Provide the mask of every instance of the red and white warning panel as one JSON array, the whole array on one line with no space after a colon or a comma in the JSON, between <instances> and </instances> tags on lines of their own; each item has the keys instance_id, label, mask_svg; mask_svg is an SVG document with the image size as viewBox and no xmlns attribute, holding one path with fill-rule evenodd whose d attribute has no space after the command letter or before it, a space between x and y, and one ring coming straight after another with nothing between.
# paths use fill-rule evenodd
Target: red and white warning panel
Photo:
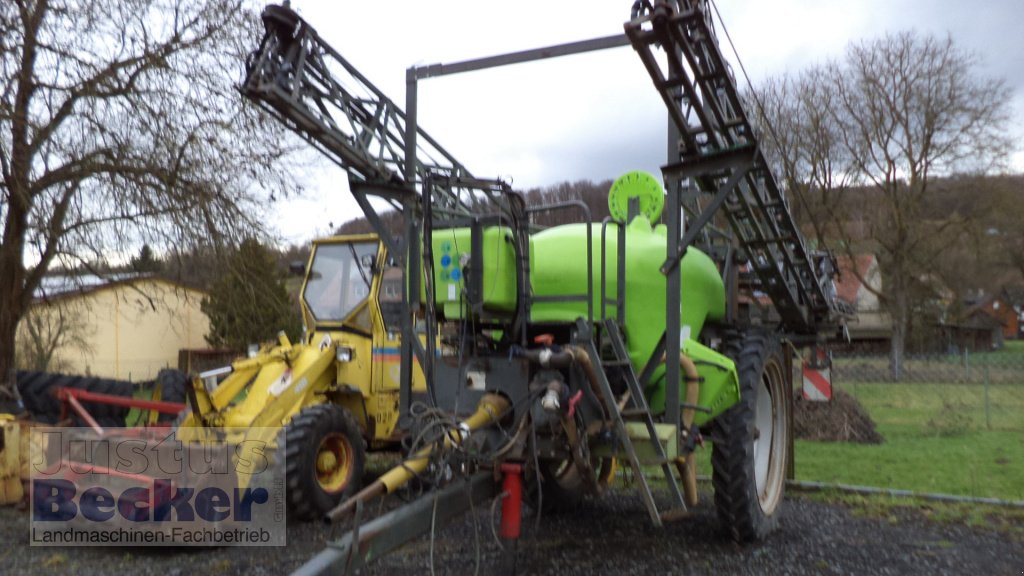
<instances>
[{"instance_id":1,"label":"red and white warning panel","mask_svg":"<svg viewBox=\"0 0 1024 576\"><path fill-rule=\"evenodd\" d=\"M805 360L802 365L802 392L805 399L812 401L831 401L832 397L831 362L831 358L826 349L821 347L812 348L811 360Z\"/></svg>"}]
</instances>

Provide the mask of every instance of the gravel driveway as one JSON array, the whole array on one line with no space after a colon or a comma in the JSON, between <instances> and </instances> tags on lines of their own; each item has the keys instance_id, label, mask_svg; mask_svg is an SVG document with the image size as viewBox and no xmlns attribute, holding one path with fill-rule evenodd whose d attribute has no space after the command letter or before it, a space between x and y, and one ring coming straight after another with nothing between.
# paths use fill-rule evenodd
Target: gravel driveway
<instances>
[{"instance_id":1,"label":"gravel driveway","mask_svg":"<svg viewBox=\"0 0 1024 576\"><path fill-rule=\"evenodd\" d=\"M718 530L708 496L690 517L657 530L651 526L640 501L630 492L619 490L600 500L585 503L575 515L545 516L536 532L532 518L524 519L524 534L515 551L499 548L488 525L491 509L478 509L475 517L470 515L438 532L433 543L433 567L436 574L473 574L478 560L480 574L638 574L880 574L948 574L1019 575L1024 573L1024 542L1017 536L956 524L937 524L908 511L883 519L857 517L842 505L822 503L800 495L788 499L779 531L763 544L743 547L730 543ZM160 549L152 548L34 548L27 546L27 512L0 507L0 574L67 574L85 576L104 574L182 576L213 574L254 576L289 573L321 549L332 536L329 529L313 523L289 526L287 548ZM431 539L427 536L371 564L367 574L430 574Z\"/></svg>"}]
</instances>

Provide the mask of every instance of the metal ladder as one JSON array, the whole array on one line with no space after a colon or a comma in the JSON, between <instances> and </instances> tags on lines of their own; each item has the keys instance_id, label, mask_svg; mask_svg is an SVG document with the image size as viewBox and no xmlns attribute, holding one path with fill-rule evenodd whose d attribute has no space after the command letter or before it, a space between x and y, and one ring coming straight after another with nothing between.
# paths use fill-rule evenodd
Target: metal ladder
<instances>
[{"instance_id":1,"label":"metal ladder","mask_svg":"<svg viewBox=\"0 0 1024 576\"><path fill-rule=\"evenodd\" d=\"M606 317L603 321L604 340L611 345L612 358L600 361L601 370L596 370L606 411L612 416L617 444L626 455L636 478L638 489L653 524L660 528L664 520L685 512L687 508L673 470L673 462L658 439L654 420L641 385L630 361L622 334L614 319ZM671 496L674 508L663 513L659 512L650 484L643 472L636 448L626 429L626 420L644 422L648 436L645 440L650 442L657 457ZM623 372L630 394L629 401L620 412L604 368L619 367ZM594 339L590 338L586 342L587 353L595 360L600 358ZM584 321L578 325L581 331L589 329Z\"/></svg>"},{"instance_id":2,"label":"metal ladder","mask_svg":"<svg viewBox=\"0 0 1024 576\"><path fill-rule=\"evenodd\" d=\"M743 247L761 288L771 297L787 330L808 334L834 322L840 312L834 296L825 290L818 271L792 216L787 203L759 147L754 129L744 112L733 75L722 55L703 0L658 1L650 13L625 24L626 32L652 78L679 133L680 162L663 168L667 179L692 180L701 192L716 195L690 227L686 240L693 241L698 231L691 228L704 226L721 207L738 242ZM654 53L656 46L664 49L666 66ZM685 250L685 243L681 246L679 258Z\"/></svg>"}]
</instances>

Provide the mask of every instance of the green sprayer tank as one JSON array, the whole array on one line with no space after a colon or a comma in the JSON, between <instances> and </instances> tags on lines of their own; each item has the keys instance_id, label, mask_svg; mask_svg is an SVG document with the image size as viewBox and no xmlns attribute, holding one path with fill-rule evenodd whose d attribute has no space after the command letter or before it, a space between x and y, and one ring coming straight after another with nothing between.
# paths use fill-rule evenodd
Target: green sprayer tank
<instances>
[{"instance_id":1,"label":"green sprayer tank","mask_svg":"<svg viewBox=\"0 0 1024 576\"><path fill-rule=\"evenodd\" d=\"M719 414L739 399L738 385L734 362L697 341L706 322L723 318L725 311L725 292L721 275L712 259L698 249L690 247L680 265L681 291L681 340L684 353L694 360L702 377L699 403L711 411L698 413L695 420L698 425ZM625 332L628 351L635 370L639 373L649 359L665 329L666 277L658 270L666 257L666 226L652 226L648 218L641 214L625 227ZM532 235L530 243L530 283L534 297L580 295L587 294L587 224L570 224L550 228ZM482 290L483 309L489 314L512 314L516 303L516 284L512 235L508 228L490 227L484 231L482 244L484 268ZM470 229L435 230L433 240L436 303L448 319L464 317L462 267L469 259ZM534 323L568 323L587 316L586 299L567 302L542 301L533 303L530 321ZM610 224L604 237L606 268L606 295L610 300L617 297L616 281L618 232L616 224ZM593 307L596 320L602 316L600 281L601 224L593 224L591 237L594 281ZM663 363L646 385L647 396L653 412L664 411L665 391ZM604 306L604 315L616 317L615 304Z\"/></svg>"}]
</instances>

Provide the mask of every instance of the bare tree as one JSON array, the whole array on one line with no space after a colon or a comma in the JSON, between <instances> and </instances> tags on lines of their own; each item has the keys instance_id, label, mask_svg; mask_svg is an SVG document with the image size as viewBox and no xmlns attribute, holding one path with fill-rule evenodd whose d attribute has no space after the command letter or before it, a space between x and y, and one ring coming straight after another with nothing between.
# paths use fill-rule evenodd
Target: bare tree
<instances>
[{"instance_id":1,"label":"bare tree","mask_svg":"<svg viewBox=\"0 0 1024 576\"><path fill-rule=\"evenodd\" d=\"M238 0L11 0L0 2L0 214L4 226L0 254L0 378L6 379L14 359L16 329L45 273L54 264L77 269L135 252L144 243L163 250L261 230L255 207L276 193L286 194L296 186L283 173L281 160L289 154L291 140L237 96L232 84L240 77L245 48L258 33L258 19Z\"/></svg>"},{"instance_id":2,"label":"bare tree","mask_svg":"<svg viewBox=\"0 0 1024 576\"><path fill-rule=\"evenodd\" d=\"M68 367L64 355L70 352L90 354L93 350L89 340L89 329L85 316L87 310L83 309L81 303L76 304L65 300L57 300L50 302L39 302L30 307L29 311L22 317L20 336L18 344L17 365L22 368L39 371L60 371Z\"/></svg>"},{"instance_id":3,"label":"bare tree","mask_svg":"<svg viewBox=\"0 0 1024 576\"><path fill-rule=\"evenodd\" d=\"M964 230L964 214L934 214L929 206L934 178L961 172L985 172L1003 166L1013 145L1007 133L1011 93L1002 80L979 76L976 56L956 46L952 39L903 32L850 46L843 60L804 72L796 78L771 81L761 91L762 109L775 136L764 139L786 176L787 187L803 197L811 215L825 220L818 228L850 253L867 248L877 251L885 285L877 294L894 321L890 360L892 377L899 378L915 290L929 274L942 241L951 242Z\"/></svg>"},{"instance_id":4,"label":"bare tree","mask_svg":"<svg viewBox=\"0 0 1024 576\"><path fill-rule=\"evenodd\" d=\"M1013 177L998 178L992 185L995 189L996 196L994 200L997 204L994 218L990 226L985 229L984 233L996 242L996 251L993 257L1003 271L1012 273L1011 278L1005 278L1003 282L1024 284L1024 221L1024 174Z\"/></svg>"}]
</instances>

